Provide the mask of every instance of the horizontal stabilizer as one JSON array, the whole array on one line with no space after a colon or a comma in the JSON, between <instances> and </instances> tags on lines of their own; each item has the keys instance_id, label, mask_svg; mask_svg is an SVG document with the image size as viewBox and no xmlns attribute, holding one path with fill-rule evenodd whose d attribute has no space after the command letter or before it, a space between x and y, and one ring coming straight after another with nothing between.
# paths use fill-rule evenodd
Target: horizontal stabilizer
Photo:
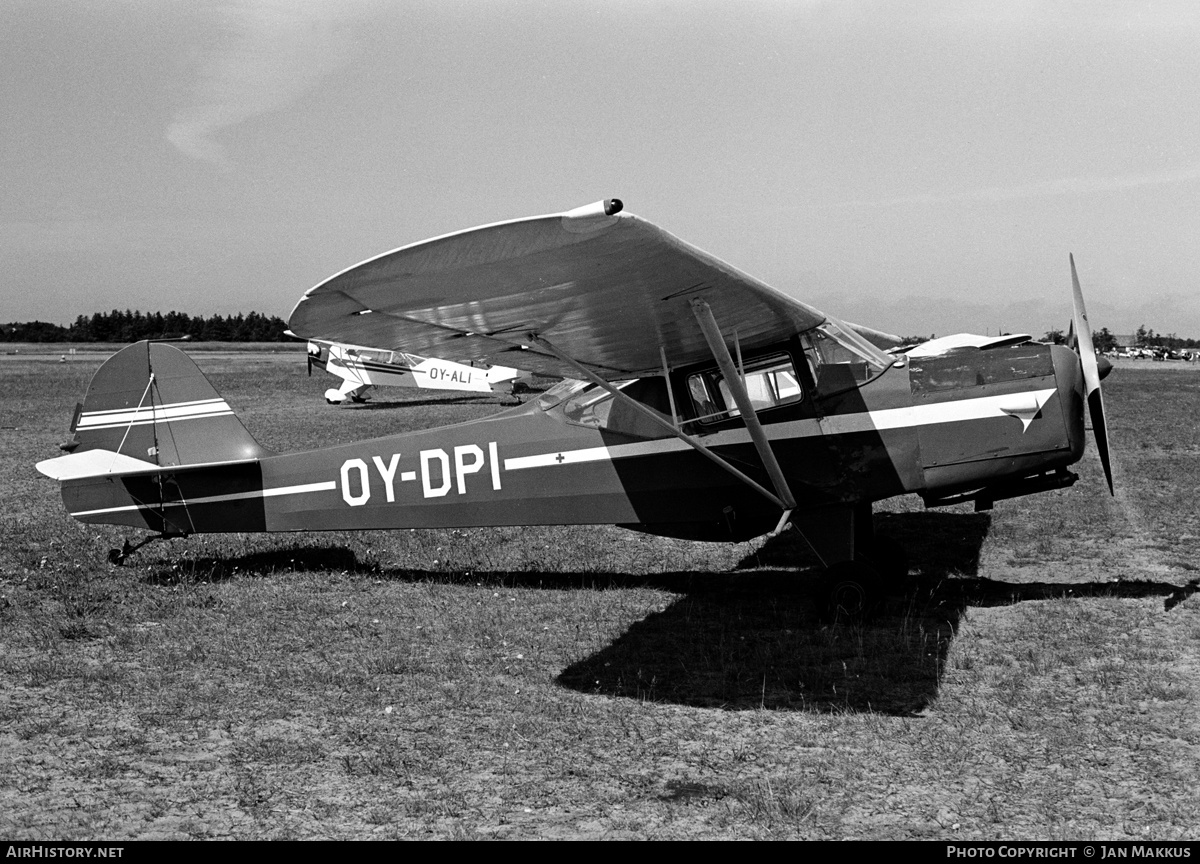
<instances>
[{"instance_id":1,"label":"horizontal stabilizer","mask_svg":"<svg viewBox=\"0 0 1200 864\"><path fill-rule=\"evenodd\" d=\"M189 464L185 466L162 466L114 452L100 449L92 449L42 461L35 466L40 473L61 482L100 477L119 477L177 472L183 470L220 467L228 465L245 464L259 461L255 458Z\"/></svg>"},{"instance_id":2,"label":"horizontal stabilizer","mask_svg":"<svg viewBox=\"0 0 1200 864\"><path fill-rule=\"evenodd\" d=\"M110 451L99 449L92 449L42 461L35 466L39 472L60 482L91 477L110 476L161 471L160 467L155 464Z\"/></svg>"}]
</instances>

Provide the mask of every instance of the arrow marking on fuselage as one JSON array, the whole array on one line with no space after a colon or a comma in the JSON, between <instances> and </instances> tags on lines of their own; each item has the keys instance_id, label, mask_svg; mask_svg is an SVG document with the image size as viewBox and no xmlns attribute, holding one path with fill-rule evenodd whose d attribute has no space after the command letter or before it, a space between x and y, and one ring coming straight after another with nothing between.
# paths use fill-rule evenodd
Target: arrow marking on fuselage
<instances>
[{"instance_id":1,"label":"arrow marking on fuselage","mask_svg":"<svg viewBox=\"0 0 1200 864\"><path fill-rule=\"evenodd\" d=\"M1010 400L1000 406L1000 410L1007 415L1016 417L1022 421L1022 435L1027 430L1032 422L1036 417L1049 397L1045 390L1031 393L1013 394Z\"/></svg>"}]
</instances>

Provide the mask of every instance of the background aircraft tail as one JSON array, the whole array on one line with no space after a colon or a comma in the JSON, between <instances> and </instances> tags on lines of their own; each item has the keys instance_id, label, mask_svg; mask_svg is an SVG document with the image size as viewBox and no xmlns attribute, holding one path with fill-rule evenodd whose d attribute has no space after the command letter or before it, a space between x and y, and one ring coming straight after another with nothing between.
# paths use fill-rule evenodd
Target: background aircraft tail
<instances>
[{"instance_id":1,"label":"background aircraft tail","mask_svg":"<svg viewBox=\"0 0 1200 864\"><path fill-rule=\"evenodd\" d=\"M227 402L217 392L189 356L167 343L139 342L122 349L107 360L94 375L83 404L78 406L71 426L75 438L62 446L74 456L98 449L117 456L122 463L131 458L145 464L144 468L238 461L258 458L266 453L236 417Z\"/></svg>"}]
</instances>

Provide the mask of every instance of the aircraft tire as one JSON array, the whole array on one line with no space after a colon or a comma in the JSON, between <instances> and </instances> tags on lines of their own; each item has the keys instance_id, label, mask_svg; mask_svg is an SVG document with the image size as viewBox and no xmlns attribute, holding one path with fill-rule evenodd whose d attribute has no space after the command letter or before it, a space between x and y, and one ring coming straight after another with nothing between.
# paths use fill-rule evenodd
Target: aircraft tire
<instances>
[{"instance_id":1,"label":"aircraft tire","mask_svg":"<svg viewBox=\"0 0 1200 864\"><path fill-rule=\"evenodd\" d=\"M878 571L863 559L851 561L838 562L827 569L820 594L819 608L825 621L830 624L843 623L860 623L869 619L879 606L881 595L880 584L882 580Z\"/></svg>"},{"instance_id":2,"label":"aircraft tire","mask_svg":"<svg viewBox=\"0 0 1200 864\"><path fill-rule=\"evenodd\" d=\"M901 589L911 581L909 557L904 546L888 535L877 535L867 556L882 579L881 588L888 590Z\"/></svg>"}]
</instances>

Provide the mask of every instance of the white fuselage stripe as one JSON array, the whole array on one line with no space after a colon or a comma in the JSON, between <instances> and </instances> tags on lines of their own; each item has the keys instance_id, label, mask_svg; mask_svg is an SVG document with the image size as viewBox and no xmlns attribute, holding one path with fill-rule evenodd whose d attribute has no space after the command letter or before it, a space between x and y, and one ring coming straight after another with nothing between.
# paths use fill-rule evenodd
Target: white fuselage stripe
<instances>
[{"instance_id":1,"label":"white fuselage stripe","mask_svg":"<svg viewBox=\"0 0 1200 864\"><path fill-rule=\"evenodd\" d=\"M1038 391L978 398L769 424L764 427L770 440L783 440L925 426L934 424L1009 417L1024 423L1012 408L1019 401L1022 413L1028 413L1028 400L1033 399L1040 410L1056 391L1049 388ZM619 445L592 447L507 458L502 461L505 471L602 461L686 451L691 445L675 437ZM74 512L70 515L76 517L177 506L196 505L337 490L337 480L219 495L148 505L139 504ZM744 428L719 432L701 438L707 448L750 443L749 433Z\"/></svg>"},{"instance_id":2,"label":"white fuselage stripe","mask_svg":"<svg viewBox=\"0 0 1200 864\"><path fill-rule=\"evenodd\" d=\"M196 505L262 498L276 497L286 495L336 490L337 486L336 480L291 486L271 488L247 492L208 496L186 500L172 501L161 504L138 504L84 511L72 512L72 517L78 517L118 512L125 512L141 510L155 510L167 507Z\"/></svg>"},{"instance_id":3,"label":"white fuselage stripe","mask_svg":"<svg viewBox=\"0 0 1200 864\"><path fill-rule=\"evenodd\" d=\"M917 427L942 423L987 419L1012 416L1003 409L1017 398L1027 398L1031 395L1043 406L1055 392L1055 388L1048 388L1028 394L1010 394L842 415L833 415L818 419L808 419L763 425L769 440L780 440ZM505 470L516 470L687 451L691 446L676 437L649 441L508 458L503 461ZM749 433L744 429L721 431L699 439L707 448L750 443Z\"/></svg>"},{"instance_id":4,"label":"white fuselage stripe","mask_svg":"<svg viewBox=\"0 0 1200 864\"><path fill-rule=\"evenodd\" d=\"M627 454L614 452L630 447L639 447L644 445L637 444L633 445L618 445L612 448L606 447L587 448L529 456L508 458L504 460L504 470L517 470L554 465L609 460L625 455L642 455L640 454ZM674 443L670 440L664 442L646 442L647 444ZM660 449L646 452L662 452ZM683 445L685 450L688 445Z\"/></svg>"}]
</instances>

